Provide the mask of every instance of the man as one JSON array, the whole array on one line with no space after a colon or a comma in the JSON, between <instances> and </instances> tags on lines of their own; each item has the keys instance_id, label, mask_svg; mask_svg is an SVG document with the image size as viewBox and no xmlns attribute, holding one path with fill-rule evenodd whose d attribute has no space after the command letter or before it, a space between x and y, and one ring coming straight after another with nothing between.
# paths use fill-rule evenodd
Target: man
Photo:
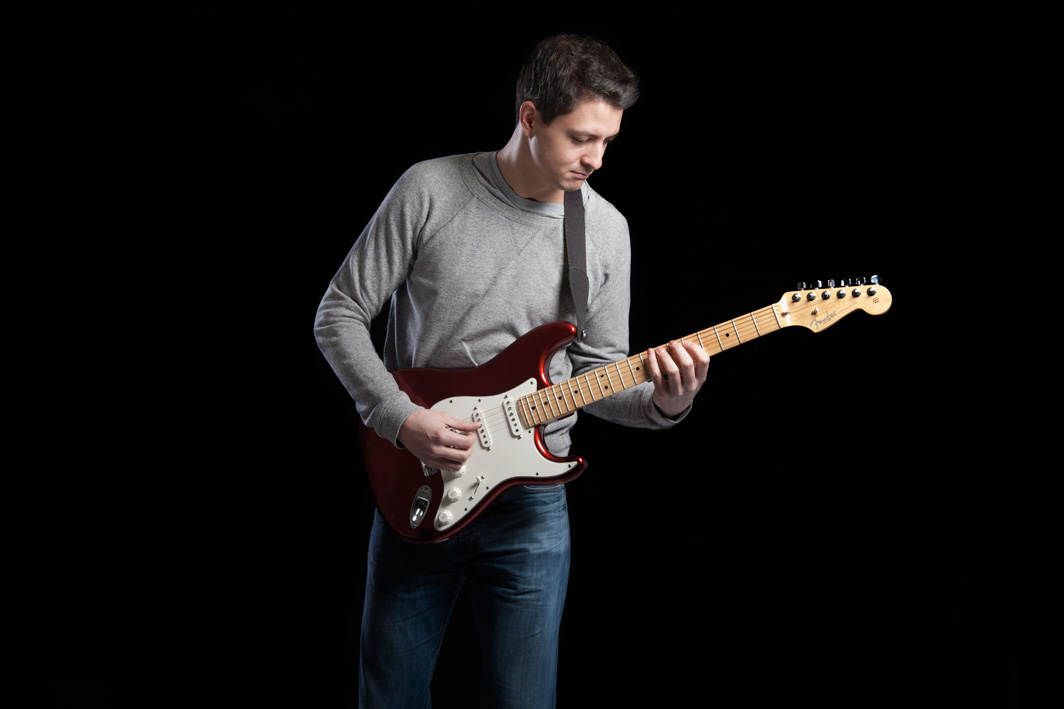
<instances>
[{"instance_id":1,"label":"man","mask_svg":"<svg viewBox=\"0 0 1064 709\"><path fill-rule=\"evenodd\" d=\"M478 425L413 404L388 372L409 367L468 368L487 362L529 329L556 320L575 322L576 308L568 287L563 222L563 193L580 190L584 207L589 288L585 336L553 358L549 371L554 382L627 356L630 250L627 223L619 212L586 184L601 166L606 148L619 132L623 114L637 99L637 78L604 43L588 37L563 35L540 42L522 69L517 88L517 125L502 150L433 160L414 166L398 181L355 244L321 301L315 327L318 345L354 399L365 424L432 467L456 471L470 458ZM470 594L482 644L482 701L486 707L545 707L554 705L559 631L569 569L569 528L563 485L539 485L507 489L467 528L437 545L412 544L399 538L376 516L371 538L360 656L360 702L371 707L424 707L430 705L429 684L446 624L460 588ZM590 413L624 425L663 429L682 419L706 378L709 356L698 346L675 343L648 352L651 386L634 387L586 407ZM555 455L566 455L575 415L548 424L544 442ZM387 303L389 309L383 363L370 342L370 322Z\"/></svg>"}]
</instances>

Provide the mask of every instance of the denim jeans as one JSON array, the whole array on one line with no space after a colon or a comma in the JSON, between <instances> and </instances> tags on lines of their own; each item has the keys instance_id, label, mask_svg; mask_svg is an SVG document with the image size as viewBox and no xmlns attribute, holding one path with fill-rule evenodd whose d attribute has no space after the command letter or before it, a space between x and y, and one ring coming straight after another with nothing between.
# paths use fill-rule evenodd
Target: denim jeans
<instances>
[{"instance_id":1,"label":"denim jeans","mask_svg":"<svg viewBox=\"0 0 1064 709\"><path fill-rule=\"evenodd\" d=\"M430 684L447 623L461 588L469 595L481 644L482 680L480 707L525 709L554 707L557 681L558 638L568 579L570 556L569 522L564 485L517 486L506 491L465 529L446 541L429 545L412 544L397 537L377 515L371 532L366 595L361 630L359 688L360 706L366 709L426 709L431 706ZM466 705L478 707L478 698L472 695Z\"/></svg>"}]
</instances>

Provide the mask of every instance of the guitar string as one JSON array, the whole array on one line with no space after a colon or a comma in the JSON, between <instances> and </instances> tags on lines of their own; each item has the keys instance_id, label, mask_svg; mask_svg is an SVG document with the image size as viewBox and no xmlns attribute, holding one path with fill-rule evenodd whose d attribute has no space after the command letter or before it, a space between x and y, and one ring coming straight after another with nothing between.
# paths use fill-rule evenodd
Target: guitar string
<instances>
[{"instance_id":1,"label":"guitar string","mask_svg":"<svg viewBox=\"0 0 1064 709\"><path fill-rule=\"evenodd\" d=\"M544 420L532 426L546 424L574 413L585 405L599 401L611 395L648 382L646 351L599 367L555 384L538 389L513 399L515 407L520 407L521 402L530 402L530 413ZM677 339L676 341L698 343L713 356L782 328L774 309L774 304L761 309ZM500 407L494 406L481 413L481 422L489 428L488 435L503 422L505 429L509 428L509 415ZM604 377L609 380L608 385L599 385L600 392L597 396L592 382L600 380ZM637 382L635 373L625 374L625 368L636 369L636 363L643 379ZM612 385L610 368L621 383L621 388ZM550 415L544 416L538 409L545 406L551 410ZM473 422L475 418L471 415L464 421ZM577 395L583 400L577 402ZM556 407L560 413L552 411ZM734 334L736 341L731 341Z\"/></svg>"}]
</instances>

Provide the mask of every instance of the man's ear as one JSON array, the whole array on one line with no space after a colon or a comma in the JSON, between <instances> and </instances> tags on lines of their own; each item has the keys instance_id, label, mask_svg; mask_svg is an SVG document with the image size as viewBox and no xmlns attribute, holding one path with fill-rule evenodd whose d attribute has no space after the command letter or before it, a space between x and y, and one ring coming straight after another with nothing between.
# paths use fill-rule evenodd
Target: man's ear
<instances>
[{"instance_id":1,"label":"man's ear","mask_svg":"<svg viewBox=\"0 0 1064 709\"><path fill-rule=\"evenodd\" d=\"M531 138L534 130L542 120L536 106L530 101L526 100L521 105L519 109L519 123L523 133L527 138Z\"/></svg>"}]
</instances>

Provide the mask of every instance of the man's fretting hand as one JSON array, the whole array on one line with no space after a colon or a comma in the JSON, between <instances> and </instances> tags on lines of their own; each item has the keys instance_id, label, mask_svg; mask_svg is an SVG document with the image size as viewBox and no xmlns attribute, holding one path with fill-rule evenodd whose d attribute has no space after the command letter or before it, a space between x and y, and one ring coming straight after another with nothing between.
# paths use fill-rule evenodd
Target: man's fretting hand
<instances>
[{"instance_id":1,"label":"man's fretting hand","mask_svg":"<svg viewBox=\"0 0 1064 709\"><path fill-rule=\"evenodd\" d=\"M706 380L710 358L701 346L691 343L682 343L673 341L666 347L661 347L648 350L647 365L654 387L653 401L661 412L671 418L677 416L687 409Z\"/></svg>"}]
</instances>

